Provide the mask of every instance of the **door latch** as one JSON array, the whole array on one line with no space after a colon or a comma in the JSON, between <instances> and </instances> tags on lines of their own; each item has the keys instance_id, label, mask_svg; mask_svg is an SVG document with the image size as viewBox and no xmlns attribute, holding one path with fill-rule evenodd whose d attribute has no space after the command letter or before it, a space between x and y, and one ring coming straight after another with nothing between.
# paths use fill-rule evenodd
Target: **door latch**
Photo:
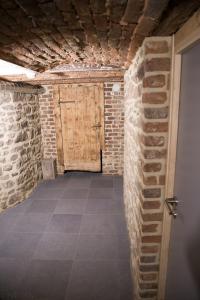
<instances>
[{"instance_id":1,"label":"door latch","mask_svg":"<svg viewBox=\"0 0 200 300\"><path fill-rule=\"evenodd\" d=\"M178 202L177 197L173 196L175 197L169 198L168 197L165 201L166 204L168 208L169 212L169 214L173 216L175 219L178 215L177 210L177 208L179 201Z\"/></svg>"},{"instance_id":2,"label":"door latch","mask_svg":"<svg viewBox=\"0 0 200 300\"><path fill-rule=\"evenodd\" d=\"M75 101L63 101L62 100L58 101L59 106L61 104L75 103Z\"/></svg>"},{"instance_id":3,"label":"door latch","mask_svg":"<svg viewBox=\"0 0 200 300\"><path fill-rule=\"evenodd\" d=\"M99 124L97 124L91 127L94 128L100 128L101 126L101 124L97 123Z\"/></svg>"}]
</instances>

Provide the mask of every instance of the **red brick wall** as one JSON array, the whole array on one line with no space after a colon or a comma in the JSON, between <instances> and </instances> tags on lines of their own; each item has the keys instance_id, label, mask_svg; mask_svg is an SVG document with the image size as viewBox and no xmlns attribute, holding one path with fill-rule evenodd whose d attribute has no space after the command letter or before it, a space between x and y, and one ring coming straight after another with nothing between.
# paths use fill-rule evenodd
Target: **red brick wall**
<instances>
[{"instance_id":1,"label":"red brick wall","mask_svg":"<svg viewBox=\"0 0 200 300\"><path fill-rule=\"evenodd\" d=\"M115 174L122 175L123 171L123 160L124 138L124 86L122 82L115 83L113 82L108 82L104 84L104 90L105 112L105 148L103 152L103 173L108 174ZM119 91L113 92L113 86L119 87Z\"/></svg>"},{"instance_id":2,"label":"red brick wall","mask_svg":"<svg viewBox=\"0 0 200 300\"><path fill-rule=\"evenodd\" d=\"M123 110L124 103L123 86L123 82L119 82L114 84L118 84L120 88L118 92L113 92L112 89L114 82L108 82L104 84L105 118L105 147L102 153L102 164L104 174L122 174L123 166L123 140L124 108ZM41 120L42 136L43 158L53 158L57 159L56 141L55 120L54 114L53 93L53 85L45 85L45 93L40 96L40 112Z\"/></svg>"},{"instance_id":3,"label":"red brick wall","mask_svg":"<svg viewBox=\"0 0 200 300\"><path fill-rule=\"evenodd\" d=\"M40 95L39 99L40 109L41 131L42 131L42 144L43 158L52 158L57 159L56 140L55 119L54 113L53 94L53 86L51 85L47 85L45 86L44 87L45 91L44 93Z\"/></svg>"},{"instance_id":4,"label":"red brick wall","mask_svg":"<svg viewBox=\"0 0 200 300\"><path fill-rule=\"evenodd\" d=\"M131 245L131 258L135 285L135 299L157 299L157 295L162 227L164 197L165 181L165 171L167 147L168 123L169 83L171 52L171 38L159 37L146 38L143 44L125 75L125 128L124 171L124 190L126 213Z\"/></svg>"}]
</instances>

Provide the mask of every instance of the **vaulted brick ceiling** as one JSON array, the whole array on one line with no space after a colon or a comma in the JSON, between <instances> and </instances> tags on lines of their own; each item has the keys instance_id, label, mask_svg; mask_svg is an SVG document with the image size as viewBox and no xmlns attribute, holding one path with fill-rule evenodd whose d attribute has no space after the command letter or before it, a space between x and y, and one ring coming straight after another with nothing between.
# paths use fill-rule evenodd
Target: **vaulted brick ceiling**
<instances>
[{"instance_id":1,"label":"vaulted brick ceiling","mask_svg":"<svg viewBox=\"0 0 200 300\"><path fill-rule=\"evenodd\" d=\"M79 65L89 67L94 67L109 66L114 67L127 67L139 46L143 42L144 37L152 35L168 35L174 33L192 14L200 5L200 0L0 0L0 58L39 71L43 71L62 64Z\"/></svg>"}]
</instances>

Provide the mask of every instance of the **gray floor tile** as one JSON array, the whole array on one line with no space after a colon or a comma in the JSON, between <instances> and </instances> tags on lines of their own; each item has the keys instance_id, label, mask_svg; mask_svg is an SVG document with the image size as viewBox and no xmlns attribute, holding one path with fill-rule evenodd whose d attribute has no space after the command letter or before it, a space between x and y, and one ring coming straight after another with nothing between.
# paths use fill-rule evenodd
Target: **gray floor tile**
<instances>
[{"instance_id":1,"label":"gray floor tile","mask_svg":"<svg viewBox=\"0 0 200 300\"><path fill-rule=\"evenodd\" d=\"M118 192L122 194L120 195L123 195L124 188L123 185L121 185L114 183L114 192L115 190L118 194Z\"/></svg>"},{"instance_id":2,"label":"gray floor tile","mask_svg":"<svg viewBox=\"0 0 200 300\"><path fill-rule=\"evenodd\" d=\"M13 228L13 231L20 232L29 232L38 233L43 232L49 221L51 217L51 215L50 214L40 213L29 213L22 215L20 219L18 220L16 224Z\"/></svg>"},{"instance_id":3,"label":"gray floor tile","mask_svg":"<svg viewBox=\"0 0 200 300\"><path fill-rule=\"evenodd\" d=\"M42 200L38 200L36 201L32 201L32 204L27 208L26 212L29 213L51 213L55 210L58 200L48 200L50 201Z\"/></svg>"},{"instance_id":4,"label":"gray floor tile","mask_svg":"<svg viewBox=\"0 0 200 300\"><path fill-rule=\"evenodd\" d=\"M65 300L100 300L120 300L120 285L118 267L116 262L100 261L101 262L93 261L78 261L73 264L72 273L69 285L67 291Z\"/></svg>"},{"instance_id":5,"label":"gray floor tile","mask_svg":"<svg viewBox=\"0 0 200 300\"><path fill-rule=\"evenodd\" d=\"M126 261L120 260L118 263L119 267L120 281L120 300L133 300L133 281L131 275L130 265L130 261Z\"/></svg>"},{"instance_id":6,"label":"gray floor tile","mask_svg":"<svg viewBox=\"0 0 200 300\"><path fill-rule=\"evenodd\" d=\"M14 300L18 298L19 286L22 279L25 273L27 268L28 268L29 260L25 260L24 258L0 258L0 299L5 300L9 299Z\"/></svg>"},{"instance_id":7,"label":"gray floor tile","mask_svg":"<svg viewBox=\"0 0 200 300\"><path fill-rule=\"evenodd\" d=\"M40 188L43 189L56 189L54 188L59 189L57 188L62 189L66 189L67 185L68 187L69 178L65 178L67 177L58 179L50 180L46 180L42 181L41 185L40 183Z\"/></svg>"},{"instance_id":8,"label":"gray floor tile","mask_svg":"<svg viewBox=\"0 0 200 300\"><path fill-rule=\"evenodd\" d=\"M123 176L114 176L113 179L113 183L114 189L123 189Z\"/></svg>"},{"instance_id":9,"label":"gray floor tile","mask_svg":"<svg viewBox=\"0 0 200 300\"><path fill-rule=\"evenodd\" d=\"M125 235L129 234L127 232L127 227L124 213L120 213L122 214L115 214L111 215L112 223L115 228L117 234L121 235Z\"/></svg>"},{"instance_id":10,"label":"gray floor tile","mask_svg":"<svg viewBox=\"0 0 200 300\"><path fill-rule=\"evenodd\" d=\"M100 199L90 198L87 203L86 210L85 208L85 213L90 214L95 213L93 214L100 213L119 213L123 211L123 205L121 201L118 201L114 200L111 198L105 199L107 198Z\"/></svg>"},{"instance_id":11,"label":"gray floor tile","mask_svg":"<svg viewBox=\"0 0 200 300\"><path fill-rule=\"evenodd\" d=\"M130 246L129 241L128 234L124 235L118 235L116 236L117 240L117 244L118 258L122 260L125 259L125 260L129 260L130 258Z\"/></svg>"},{"instance_id":12,"label":"gray floor tile","mask_svg":"<svg viewBox=\"0 0 200 300\"><path fill-rule=\"evenodd\" d=\"M88 195L88 189L77 189L73 188L75 189L69 189L65 190L62 196L62 199L87 199Z\"/></svg>"},{"instance_id":13,"label":"gray floor tile","mask_svg":"<svg viewBox=\"0 0 200 300\"><path fill-rule=\"evenodd\" d=\"M13 232L10 232L7 236L7 237L0 246L0 257L21 257L25 258L26 257L31 257L41 237L41 234L37 233L14 232Z\"/></svg>"},{"instance_id":14,"label":"gray floor tile","mask_svg":"<svg viewBox=\"0 0 200 300\"><path fill-rule=\"evenodd\" d=\"M69 176L75 178L82 178L80 177L85 178L90 178L96 175L97 174L103 175L100 173L84 172L80 172L74 171L76 172L68 172L64 175L67 176Z\"/></svg>"},{"instance_id":15,"label":"gray floor tile","mask_svg":"<svg viewBox=\"0 0 200 300\"><path fill-rule=\"evenodd\" d=\"M91 181L91 176L83 177L77 177L79 176L74 177L70 176L72 177L68 180L68 183L67 188L72 189L82 189L80 188L84 189L88 189L90 187Z\"/></svg>"},{"instance_id":16,"label":"gray floor tile","mask_svg":"<svg viewBox=\"0 0 200 300\"><path fill-rule=\"evenodd\" d=\"M58 176L54 181L43 181L27 200L13 208L8 209L0 215L0 300L7 300L118 300L132 300L132 282L130 273L129 250L129 243L123 207L123 181L121 176L106 176L99 174L76 172L69 172L62 176Z\"/></svg>"},{"instance_id":17,"label":"gray floor tile","mask_svg":"<svg viewBox=\"0 0 200 300\"><path fill-rule=\"evenodd\" d=\"M67 172L61 175L57 175L55 179L57 181L62 181L67 179L71 177L72 174L73 176L73 173L71 172Z\"/></svg>"},{"instance_id":18,"label":"gray floor tile","mask_svg":"<svg viewBox=\"0 0 200 300\"><path fill-rule=\"evenodd\" d=\"M31 194L30 198L34 200L58 200L62 198L64 191L64 189L57 188L51 189L38 188Z\"/></svg>"},{"instance_id":19,"label":"gray floor tile","mask_svg":"<svg viewBox=\"0 0 200 300\"><path fill-rule=\"evenodd\" d=\"M21 217L22 214L16 213L10 213L6 211L0 214L0 233L1 237L5 232L5 234L13 229L17 222ZM1 238L0 240L1 242Z\"/></svg>"},{"instance_id":20,"label":"gray floor tile","mask_svg":"<svg viewBox=\"0 0 200 300\"><path fill-rule=\"evenodd\" d=\"M80 235L79 237L77 250L76 259L81 260L88 260L117 259L118 253L117 246L117 240L116 236L110 235L96 235L93 234L89 235Z\"/></svg>"},{"instance_id":21,"label":"gray floor tile","mask_svg":"<svg viewBox=\"0 0 200 300\"><path fill-rule=\"evenodd\" d=\"M113 188L91 188L89 192L89 199L94 199L113 198Z\"/></svg>"},{"instance_id":22,"label":"gray floor tile","mask_svg":"<svg viewBox=\"0 0 200 300\"><path fill-rule=\"evenodd\" d=\"M107 178L106 177L99 179L100 178L95 178L91 180L91 187L94 188L113 188L113 178Z\"/></svg>"},{"instance_id":23,"label":"gray floor tile","mask_svg":"<svg viewBox=\"0 0 200 300\"><path fill-rule=\"evenodd\" d=\"M71 214L54 214L49 223L46 229L47 232L56 232L73 233L71 234L79 233L80 229L81 219L82 218L81 215Z\"/></svg>"},{"instance_id":24,"label":"gray floor tile","mask_svg":"<svg viewBox=\"0 0 200 300\"><path fill-rule=\"evenodd\" d=\"M84 214L82 220L80 233L83 234L126 234L127 232L124 217L120 214L113 215L111 214Z\"/></svg>"},{"instance_id":25,"label":"gray floor tile","mask_svg":"<svg viewBox=\"0 0 200 300\"><path fill-rule=\"evenodd\" d=\"M86 199L63 199L58 201L55 211L55 214L83 214L85 210L86 205L88 200Z\"/></svg>"},{"instance_id":26,"label":"gray floor tile","mask_svg":"<svg viewBox=\"0 0 200 300\"><path fill-rule=\"evenodd\" d=\"M117 189L119 190L114 190L113 194L113 198L116 200L121 200L119 201L123 202L123 189Z\"/></svg>"},{"instance_id":27,"label":"gray floor tile","mask_svg":"<svg viewBox=\"0 0 200 300\"><path fill-rule=\"evenodd\" d=\"M67 286L69 279L72 265L72 261L61 261L33 260L30 265L21 283L20 300L64 300Z\"/></svg>"},{"instance_id":28,"label":"gray floor tile","mask_svg":"<svg viewBox=\"0 0 200 300\"><path fill-rule=\"evenodd\" d=\"M74 258L75 256L77 245L78 239L78 235L73 234L59 233L60 232L53 233L48 232L44 233L33 255L34 259L38 259L57 260L70 260Z\"/></svg>"},{"instance_id":29,"label":"gray floor tile","mask_svg":"<svg viewBox=\"0 0 200 300\"><path fill-rule=\"evenodd\" d=\"M122 176L115 176L113 180L114 186L113 184L114 192L114 198L117 199L121 200L123 203L123 195L124 189L123 184L123 180Z\"/></svg>"},{"instance_id":30,"label":"gray floor tile","mask_svg":"<svg viewBox=\"0 0 200 300\"><path fill-rule=\"evenodd\" d=\"M92 179L97 179L105 181L103 180L109 180L113 181L114 176L112 175L107 175L100 173L99 174L97 173L98 176L92 176Z\"/></svg>"}]
</instances>

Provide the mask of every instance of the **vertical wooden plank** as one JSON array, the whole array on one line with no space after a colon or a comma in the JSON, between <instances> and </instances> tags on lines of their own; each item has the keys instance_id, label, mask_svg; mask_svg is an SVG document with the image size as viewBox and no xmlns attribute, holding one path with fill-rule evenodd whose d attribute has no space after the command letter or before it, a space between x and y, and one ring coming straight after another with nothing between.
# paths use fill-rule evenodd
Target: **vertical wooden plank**
<instances>
[{"instance_id":1,"label":"vertical wooden plank","mask_svg":"<svg viewBox=\"0 0 200 300\"><path fill-rule=\"evenodd\" d=\"M105 146L104 128L104 85L105 84L101 83L98 85L99 95L99 107L100 113L99 111L100 117L100 122L101 126L100 135L100 140L101 150L103 150Z\"/></svg>"},{"instance_id":2,"label":"vertical wooden plank","mask_svg":"<svg viewBox=\"0 0 200 300\"><path fill-rule=\"evenodd\" d=\"M90 110L90 106L88 105L88 101L87 97L88 93L88 85L84 86L83 95L83 121L85 130L84 131L83 138L83 142L85 146L84 153L84 159L85 161L89 161L89 157L90 141L90 136L89 132L90 124L89 114Z\"/></svg>"},{"instance_id":3,"label":"vertical wooden plank","mask_svg":"<svg viewBox=\"0 0 200 300\"><path fill-rule=\"evenodd\" d=\"M94 85L93 87L94 99L94 113L93 111L94 117L94 121L96 125L95 130L95 148L96 155L100 153L100 134L101 128L100 119L99 102L99 96L98 85Z\"/></svg>"},{"instance_id":4,"label":"vertical wooden plank","mask_svg":"<svg viewBox=\"0 0 200 300\"><path fill-rule=\"evenodd\" d=\"M56 127L56 140L57 148L58 164L60 167L62 169L57 171L59 172L64 172L64 165L63 148L62 131L61 116L60 105L59 101L60 101L59 89L59 85L54 85L54 90L53 94L54 104L55 117Z\"/></svg>"},{"instance_id":5,"label":"vertical wooden plank","mask_svg":"<svg viewBox=\"0 0 200 300\"><path fill-rule=\"evenodd\" d=\"M169 132L168 143L168 149L166 176L165 199L168 198L173 197L175 176L176 156L178 131L178 129L180 95L181 73L181 55L173 52L172 71L171 81L170 102ZM167 275L169 250L171 230L171 216L166 206L164 206L163 216L162 239L161 245L160 268L159 277L158 296L160 300L165 300L165 294Z\"/></svg>"},{"instance_id":6,"label":"vertical wooden plank","mask_svg":"<svg viewBox=\"0 0 200 300\"><path fill-rule=\"evenodd\" d=\"M62 89L61 96L62 103L61 104L61 110L62 130L63 143L64 161L64 166L69 165L70 161L73 161L74 159L75 138L74 134L75 122L75 103L72 99L72 92L71 85L69 86L65 85L60 89Z\"/></svg>"},{"instance_id":7,"label":"vertical wooden plank","mask_svg":"<svg viewBox=\"0 0 200 300\"><path fill-rule=\"evenodd\" d=\"M73 87L74 91L76 94L75 98L76 108L75 129L74 127L75 141L75 150L74 148L75 154L75 161L83 160L82 159L82 154L83 150L81 149L85 146L83 145L82 144L82 136L84 133L84 129L82 125L82 102L81 104L83 95L82 94L83 92L79 85L77 85Z\"/></svg>"},{"instance_id":8,"label":"vertical wooden plank","mask_svg":"<svg viewBox=\"0 0 200 300\"><path fill-rule=\"evenodd\" d=\"M90 112L91 128L90 130L92 138L91 143L91 150L90 148L91 156L91 160L93 161L97 160L96 161L100 158L100 145L98 136L99 134L99 128L95 126L98 126L97 107L97 102L96 87L94 84L92 87L91 85L89 89L90 91L88 97L90 100L90 104L91 110Z\"/></svg>"}]
</instances>

